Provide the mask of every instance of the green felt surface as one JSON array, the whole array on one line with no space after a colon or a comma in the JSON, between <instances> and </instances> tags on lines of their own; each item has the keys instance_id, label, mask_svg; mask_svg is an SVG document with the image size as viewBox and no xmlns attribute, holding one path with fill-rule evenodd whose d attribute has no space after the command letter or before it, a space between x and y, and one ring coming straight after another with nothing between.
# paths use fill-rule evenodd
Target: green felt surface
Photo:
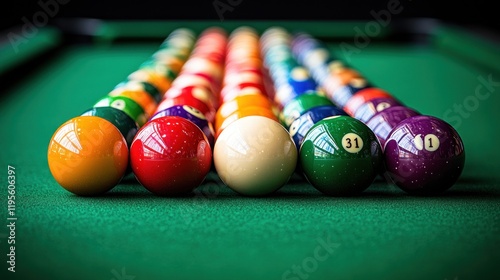
<instances>
[{"instance_id":1,"label":"green felt surface","mask_svg":"<svg viewBox=\"0 0 500 280\"><path fill-rule=\"evenodd\" d=\"M273 196L262 198L242 197L226 188L213 173L192 196L176 198L159 198L146 191L130 175L105 196L92 198L78 197L67 192L54 181L48 169L46 156L49 139L60 124L84 111L133 71L156 50L159 42L120 42L104 45L75 45L64 48L9 88L1 100L0 176L2 185L0 198L3 222L7 225L7 164L16 167L16 273L7 272L7 226L0 230L1 279L325 279L497 279L500 275L498 264L500 260L500 155L498 122L500 115L498 108L500 84L492 84L490 95L463 115L453 112L455 104L470 103L482 78L500 82L500 74L431 45L400 44L373 42L352 55L345 53L338 42L330 42L331 50L358 70L373 83L387 90L420 112L441 117L453 124L463 138L467 154L464 172L455 186L440 197L412 197L380 179L359 197L345 198L326 197L296 177Z\"/></svg>"}]
</instances>

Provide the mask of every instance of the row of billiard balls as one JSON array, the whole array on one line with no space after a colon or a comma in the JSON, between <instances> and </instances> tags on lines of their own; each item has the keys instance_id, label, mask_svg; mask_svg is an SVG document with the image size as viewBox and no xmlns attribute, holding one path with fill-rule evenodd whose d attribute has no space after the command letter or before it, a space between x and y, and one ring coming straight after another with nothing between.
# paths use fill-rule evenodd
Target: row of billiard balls
<instances>
[{"instance_id":1,"label":"row of billiard balls","mask_svg":"<svg viewBox=\"0 0 500 280\"><path fill-rule=\"evenodd\" d=\"M450 188L458 179L463 169L465 161L465 154L463 142L456 130L446 122L433 116L423 115L413 109L406 106L386 91L373 86L357 71L331 56L324 44L306 33L296 33L291 40L290 44L294 57L308 69L316 82L322 86L326 97L345 112L349 116L330 117L321 106L314 108L313 99L321 99L317 96L299 97L285 105L283 112L299 110L292 126L292 131L301 137L301 165L308 179L322 188L335 194L346 185L337 184L338 180L350 183L358 192L363 190L373 178L373 171L388 179L407 192L414 194L438 194ZM367 147L365 161L359 160L363 147ZM350 158L351 162L340 161L344 158ZM368 159L372 160L371 166Z\"/></svg>"},{"instance_id":2,"label":"row of billiard balls","mask_svg":"<svg viewBox=\"0 0 500 280\"><path fill-rule=\"evenodd\" d=\"M155 112L158 103L177 75L184 64L195 42L195 35L191 30L181 28L171 32L149 59L140 65L137 70L131 73L124 82L120 83L105 96L98 100L94 105L79 116L72 118L61 125L54 133L49 143L47 158L50 171L57 183L68 191L78 195L86 196L102 194L116 186L125 175L132 172L129 157L129 150L138 131Z\"/></svg>"}]
</instances>

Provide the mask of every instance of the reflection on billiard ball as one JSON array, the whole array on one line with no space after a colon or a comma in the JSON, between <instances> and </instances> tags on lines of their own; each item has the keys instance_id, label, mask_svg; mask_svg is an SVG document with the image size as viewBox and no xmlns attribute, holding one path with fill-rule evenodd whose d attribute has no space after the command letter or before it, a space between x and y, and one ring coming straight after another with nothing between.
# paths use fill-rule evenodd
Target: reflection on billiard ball
<instances>
[{"instance_id":1,"label":"reflection on billiard ball","mask_svg":"<svg viewBox=\"0 0 500 280\"><path fill-rule=\"evenodd\" d=\"M48 149L48 163L50 171L54 178L64 189L81 196L91 196L103 194L116 186L125 174L128 164L129 152L126 141L119 129L110 122L101 117L95 116L79 116L69 120L60 126L52 136Z\"/></svg>"},{"instance_id":2,"label":"reflection on billiard ball","mask_svg":"<svg viewBox=\"0 0 500 280\"><path fill-rule=\"evenodd\" d=\"M316 92L308 92L299 95L289 101L284 105L282 110L279 116L279 120L285 128L289 129L291 123L306 111L312 108L317 106L330 105L335 105L328 98Z\"/></svg>"},{"instance_id":3,"label":"reflection on billiard ball","mask_svg":"<svg viewBox=\"0 0 500 280\"><path fill-rule=\"evenodd\" d=\"M401 102L393 97L383 97L379 98L376 98L366 102L360 106L358 108L354 113L354 117L360 120L365 123L366 123L376 114L384 110L394 106L405 106Z\"/></svg>"},{"instance_id":4,"label":"reflection on billiard ball","mask_svg":"<svg viewBox=\"0 0 500 280\"><path fill-rule=\"evenodd\" d=\"M303 173L312 186L325 194L333 196L347 196L359 194L369 187L381 170L383 161L381 149L376 137L366 125L357 119L347 116L335 116L323 119L312 126L304 138L300 150L300 162Z\"/></svg>"},{"instance_id":5,"label":"reflection on billiard ball","mask_svg":"<svg viewBox=\"0 0 500 280\"><path fill-rule=\"evenodd\" d=\"M219 176L226 185L237 193L248 196L263 196L273 193L286 184L295 170L297 158L297 151L289 133L278 121L262 116L246 116L235 121L226 127L217 138L214 149L214 165Z\"/></svg>"},{"instance_id":6,"label":"reflection on billiard ball","mask_svg":"<svg viewBox=\"0 0 500 280\"><path fill-rule=\"evenodd\" d=\"M139 130L131 145L130 156L132 170L139 182L148 190L154 194L159 196L180 195L189 193L200 185L210 170L212 161L212 151L209 142L201 129L192 122L184 118L176 116L164 116L149 121Z\"/></svg>"},{"instance_id":7,"label":"reflection on billiard ball","mask_svg":"<svg viewBox=\"0 0 500 280\"><path fill-rule=\"evenodd\" d=\"M382 149L384 149L387 137L394 128L402 121L408 118L415 116L420 115L417 111L405 106L395 106L386 109L376 114L366 123L368 127L372 130L377 137L380 142Z\"/></svg>"},{"instance_id":8,"label":"reflection on billiard ball","mask_svg":"<svg viewBox=\"0 0 500 280\"><path fill-rule=\"evenodd\" d=\"M344 111L336 106L332 105L324 105L311 108L305 112L299 117L292 122L289 128L290 136L291 134L298 151L305 136L309 130L314 124L323 119L328 117L340 115L347 115Z\"/></svg>"},{"instance_id":9,"label":"reflection on billiard ball","mask_svg":"<svg viewBox=\"0 0 500 280\"><path fill-rule=\"evenodd\" d=\"M465 152L462 140L457 132L451 125L440 119L430 116L416 116L405 119L392 130L387 139L384 151L387 173L397 186L403 190L412 194L439 194L450 188L458 179L464 167L465 159Z\"/></svg>"}]
</instances>

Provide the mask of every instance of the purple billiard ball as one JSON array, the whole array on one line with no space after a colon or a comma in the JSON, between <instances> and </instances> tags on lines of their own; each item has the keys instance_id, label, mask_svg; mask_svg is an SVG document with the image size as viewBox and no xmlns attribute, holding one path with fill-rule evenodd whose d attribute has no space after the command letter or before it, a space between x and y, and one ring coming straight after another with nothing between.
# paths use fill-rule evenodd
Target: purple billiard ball
<instances>
[{"instance_id":1,"label":"purple billiard ball","mask_svg":"<svg viewBox=\"0 0 500 280\"><path fill-rule=\"evenodd\" d=\"M392 130L387 139L384 152L387 174L398 187L411 194L422 195L433 195L441 193L452 187L461 175L465 162L465 154L463 142L456 130L448 123L435 117L422 115L408 118L402 121Z\"/></svg>"},{"instance_id":2,"label":"purple billiard ball","mask_svg":"<svg viewBox=\"0 0 500 280\"><path fill-rule=\"evenodd\" d=\"M381 145L383 150L388 136L393 129L402 121L406 119L411 117L421 115L416 111L408 107L404 106L392 106L394 107L387 108L376 114L365 123L374 133L377 137Z\"/></svg>"},{"instance_id":3,"label":"purple billiard ball","mask_svg":"<svg viewBox=\"0 0 500 280\"><path fill-rule=\"evenodd\" d=\"M300 146L306 134L313 125L324 118L333 116L342 115L347 116L347 114L341 109L336 106L332 105L323 105L321 106L317 106L310 109L303 113L302 115L292 122L289 128L289 132L298 150L300 149Z\"/></svg>"},{"instance_id":4,"label":"purple billiard ball","mask_svg":"<svg viewBox=\"0 0 500 280\"><path fill-rule=\"evenodd\" d=\"M396 106L403 106L403 104L398 100L394 98L390 97L380 97L382 98L377 98L370 100L359 107L354 113L354 117L360 120L365 123L367 123L369 119L379 112L391 107Z\"/></svg>"},{"instance_id":5,"label":"purple billiard ball","mask_svg":"<svg viewBox=\"0 0 500 280\"><path fill-rule=\"evenodd\" d=\"M168 116L177 116L182 117L192 122L198 126L202 130L211 146L213 148L214 140L214 130L212 125L206 118L202 112L195 108L191 106L185 105L174 105L164 109L158 112L151 117L150 121L161 117Z\"/></svg>"}]
</instances>

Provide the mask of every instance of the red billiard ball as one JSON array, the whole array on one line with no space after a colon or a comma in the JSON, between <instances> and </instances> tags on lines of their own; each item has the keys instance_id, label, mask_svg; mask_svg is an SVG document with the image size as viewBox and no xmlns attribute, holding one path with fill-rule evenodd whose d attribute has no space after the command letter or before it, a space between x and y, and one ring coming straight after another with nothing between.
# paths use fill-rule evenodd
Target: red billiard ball
<instances>
[{"instance_id":1,"label":"red billiard ball","mask_svg":"<svg viewBox=\"0 0 500 280\"><path fill-rule=\"evenodd\" d=\"M180 195L189 193L201 184L211 168L212 158L212 150L209 142L201 129L192 122L184 118L176 116L165 116L150 121L140 128L133 141L130 150L130 160L132 171L139 182L149 191L159 196Z\"/></svg>"},{"instance_id":2,"label":"red billiard ball","mask_svg":"<svg viewBox=\"0 0 500 280\"><path fill-rule=\"evenodd\" d=\"M376 98L390 98L393 96L381 89L373 87L369 87L361 90L355 93L347 102L343 108L346 113L353 116L359 107L365 103Z\"/></svg>"},{"instance_id":3,"label":"red billiard ball","mask_svg":"<svg viewBox=\"0 0 500 280\"><path fill-rule=\"evenodd\" d=\"M215 117L216 110L214 106L215 106L210 100L210 93L208 89L200 86L194 86L178 89L171 88L168 92L172 91L172 95L162 100L157 107L155 113L175 105L187 105L195 108L204 114L209 122L213 122Z\"/></svg>"}]
</instances>

